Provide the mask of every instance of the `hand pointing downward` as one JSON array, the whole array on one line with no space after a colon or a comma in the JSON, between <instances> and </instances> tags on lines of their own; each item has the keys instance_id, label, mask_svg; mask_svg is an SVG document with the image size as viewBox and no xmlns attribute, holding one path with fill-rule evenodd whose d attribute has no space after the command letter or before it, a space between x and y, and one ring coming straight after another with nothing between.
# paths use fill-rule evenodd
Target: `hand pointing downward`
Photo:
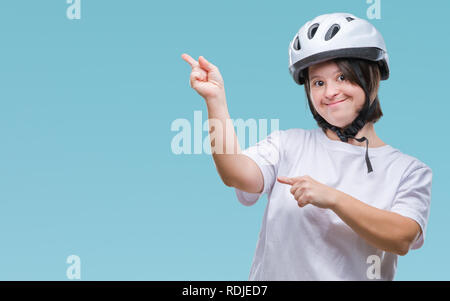
<instances>
[{"instance_id":1,"label":"hand pointing downward","mask_svg":"<svg viewBox=\"0 0 450 301\"><path fill-rule=\"evenodd\" d=\"M292 186L291 187L290 192L294 197L298 204L298 206L302 208L308 204L311 204L320 208L325 208L329 209L335 205L337 193L340 191L319 182L306 175L307 176L295 177L287 177L281 176L277 178L278 182Z\"/></svg>"}]
</instances>

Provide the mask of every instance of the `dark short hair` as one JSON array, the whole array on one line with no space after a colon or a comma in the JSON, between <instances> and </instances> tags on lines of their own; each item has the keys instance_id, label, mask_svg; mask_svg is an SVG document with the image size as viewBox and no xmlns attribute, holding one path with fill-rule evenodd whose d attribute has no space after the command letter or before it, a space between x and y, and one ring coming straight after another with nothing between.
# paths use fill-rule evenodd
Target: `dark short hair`
<instances>
[{"instance_id":1,"label":"dark short hair","mask_svg":"<svg viewBox=\"0 0 450 301\"><path fill-rule=\"evenodd\" d=\"M368 90L370 97L371 105L374 100L376 104L375 110L367 117L367 123L369 122L376 123L383 115L379 101L378 94L379 85L381 78L380 70L377 63L368 60L352 58L340 58L331 60L339 67L346 80L361 87L363 87L358 77L352 67L351 62L358 64L364 77L364 79L368 84ZM304 72L305 81L304 86L308 101L309 107L314 116L318 114L313 105L310 94L309 67ZM325 134L327 127L322 125L317 122Z\"/></svg>"}]
</instances>

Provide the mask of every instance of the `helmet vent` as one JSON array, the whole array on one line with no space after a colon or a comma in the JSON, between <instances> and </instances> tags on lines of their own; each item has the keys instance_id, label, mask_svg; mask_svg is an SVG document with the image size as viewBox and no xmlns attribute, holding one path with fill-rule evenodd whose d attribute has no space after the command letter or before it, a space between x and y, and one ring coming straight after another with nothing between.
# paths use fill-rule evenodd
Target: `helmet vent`
<instances>
[{"instance_id":1,"label":"helmet vent","mask_svg":"<svg viewBox=\"0 0 450 301\"><path fill-rule=\"evenodd\" d=\"M337 33L340 29L340 26L337 24L333 24L327 32L325 36L325 41L327 41L333 38Z\"/></svg>"},{"instance_id":2,"label":"helmet vent","mask_svg":"<svg viewBox=\"0 0 450 301\"><path fill-rule=\"evenodd\" d=\"M346 18L348 22L350 22L354 20L355 20L355 19L351 17L348 17Z\"/></svg>"},{"instance_id":3,"label":"helmet vent","mask_svg":"<svg viewBox=\"0 0 450 301\"><path fill-rule=\"evenodd\" d=\"M314 24L309 28L308 33L308 38L311 39L313 38L319 26L319 25L320 24L316 23Z\"/></svg>"},{"instance_id":4,"label":"helmet vent","mask_svg":"<svg viewBox=\"0 0 450 301\"><path fill-rule=\"evenodd\" d=\"M300 50L301 48L301 47L298 35L297 35L295 39L293 44L293 48L296 50Z\"/></svg>"}]
</instances>

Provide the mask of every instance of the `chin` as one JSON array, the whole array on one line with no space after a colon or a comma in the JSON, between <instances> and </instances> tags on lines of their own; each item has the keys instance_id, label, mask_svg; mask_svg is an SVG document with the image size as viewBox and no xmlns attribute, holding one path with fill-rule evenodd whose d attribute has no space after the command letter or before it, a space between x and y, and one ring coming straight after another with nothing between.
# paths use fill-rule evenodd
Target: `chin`
<instances>
[{"instance_id":1,"label":"chin","mask_svg":"<svg viewBox=\"0 0 450 301\"><path fill-rule=\"evenodd\" d=\"M348 126L352 123L353 120L348 120L344 121L340 120L339 121L333 120L326 120L328 123L332 125L340 128L344 128Z\"/></svg>"},{"instance_id":2,"label":"chin","mask_svg":"<svg viewBox=\"0 0 450 301\"><path fill-rule=\"evenodd\" d=\"M348 119L346 118L329 118L331 116L328 116L328 118L324 118L329 124L339 127L346 126L344 125L348 124ZM325 114L321 116L323 117L325 115L326 117L326 114ZM335 117L337 116L332 116Z\"/></svg>"},{"instance_id":3,"label":"chin","mask_svg":"<svg viewBox=\"0 0 450 301\"><path fill-rule=\"evenodd\" d=\"M356 114L353 115L349 118L348 114L339 114L345 116L330 116L335 118L325 118L325 119L328 123L337 127L343 128L351 124L358 115ZM327 115L326 113L325 116Z\"/></svg>"}]
</instances>

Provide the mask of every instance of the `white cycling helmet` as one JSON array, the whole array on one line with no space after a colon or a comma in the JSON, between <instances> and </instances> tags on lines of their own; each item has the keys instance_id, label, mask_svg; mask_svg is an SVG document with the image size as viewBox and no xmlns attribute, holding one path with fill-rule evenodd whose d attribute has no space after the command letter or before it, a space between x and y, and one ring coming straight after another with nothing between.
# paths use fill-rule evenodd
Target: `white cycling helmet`
<instances>
[{"instance_id":1,"label":"white cycling helmet","mask_svg":"<svg viewBox=\"0 0 450 301\"><path fill-rule=\"evenodd\" d=\"M302 26L289 45L289 71L296 83L300 85L304 84L304 78L303 71L310 66L325 61L336 58L358 58L378 62L381 74L381 80L386 80L389 76L389 61L387 51L383 37L375 27L367 21L348 13L333 13L319 16L308 22Z\"/></svg>"}]
</instances>

